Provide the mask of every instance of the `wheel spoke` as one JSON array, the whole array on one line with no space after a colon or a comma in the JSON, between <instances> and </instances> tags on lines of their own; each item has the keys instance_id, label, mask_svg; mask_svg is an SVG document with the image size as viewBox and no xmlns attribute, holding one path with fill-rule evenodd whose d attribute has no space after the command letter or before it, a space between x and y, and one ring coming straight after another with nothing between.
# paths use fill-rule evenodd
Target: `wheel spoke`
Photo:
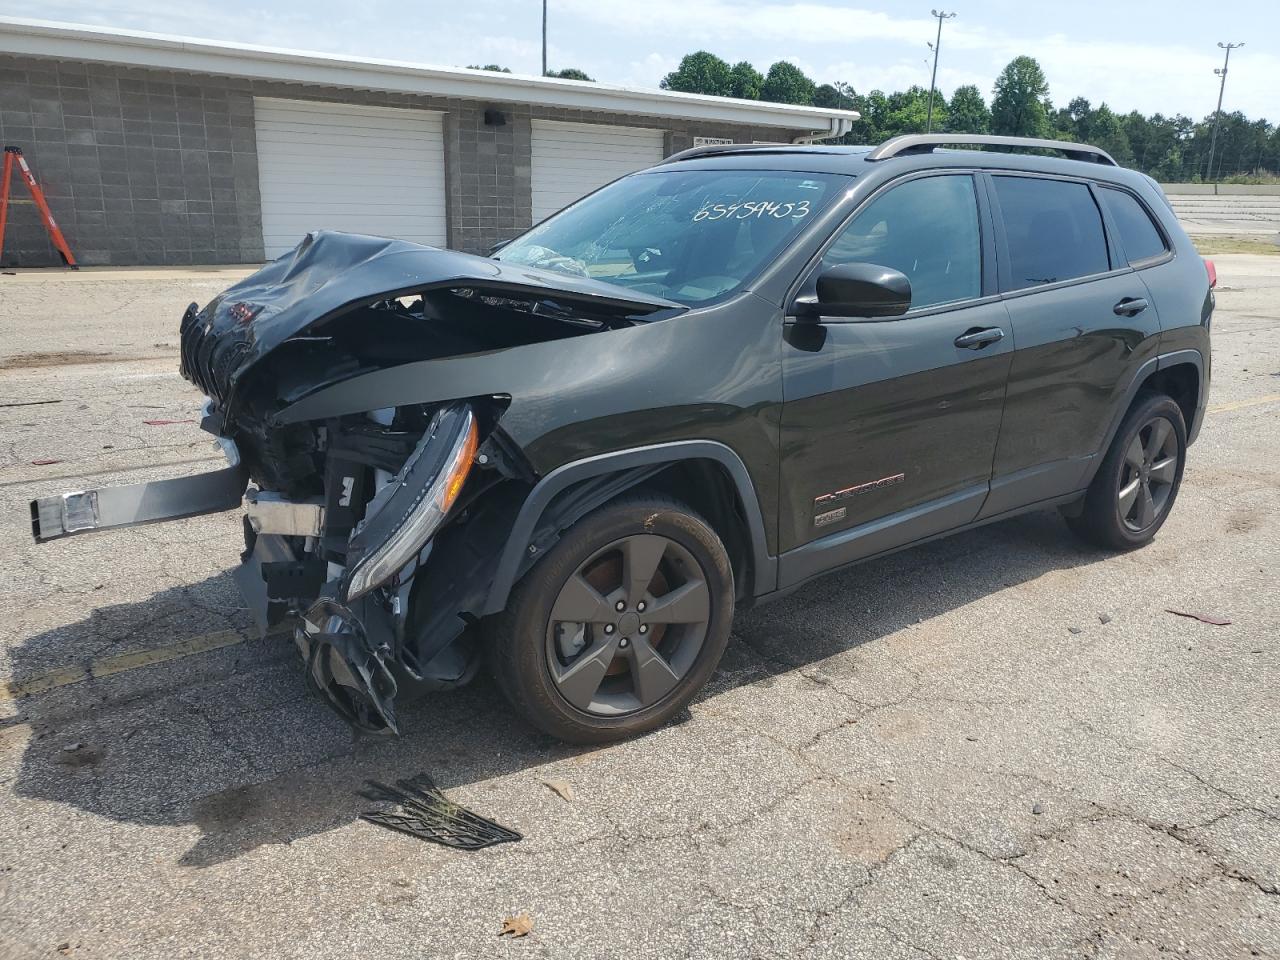
<instances>
[{"instance_id":1,"label":"wheel spoke","mask_svg":"<svg viewBox=\"0 0 1280 960\"><path fill-rule=\"evenodd\" d=\"M585 580L580 573L575 573L565 584L557 598L551 614L551 619L556 622L571 622L586 623L597 622L607 619L609 609L606 599Z\"/></svg>"},{"instance_id":2,"label":"wheel spoke","mask_svg":"<svg viewBox=\"0 0 1280 960\"><path fill-rule=\"evenodd\" d=\"M1155 508L1153 499L1148 485L1142 483L1138 497L1138 507L1135 522L1141 530L1151 524L1155 518Z\"/></svg>"},{"instance_id":3,"label":"wheel spoke","mask_svg":"<svg viewBox=\"0 0 1280 960\"><path fill-rule=\"evenodd\" d=\"M1154 462L1150 470L1150 480L1164 484L1172 484L1176 475L1177 457L1172 456Z\"/></svg>"},{"instance_id":4,"label":"wheel spoke","mask_svg":"<svg viewBox=\"0 0 1280 960\"><path fill-rule=\"evenodd\" d=\"M1162 417L1152 421L1147 443L1145 447L1146 459L1150 462L1156 460L1162 452L1172 430L1172 424Z\"/></svg>"},{"instance_id":5,"label":"wheel spoke","mask_svg":"<svg viewBox=\"0 0 1280 960\"><path fill-rule=\"evenodd\" d=\"M665 538L653 535L637 535L629 538L623 542L622 549L624 560L623 584L626 591L627 606L633 609L637 603L644 599L667 547L667 542Z\"/></svg>"},{"instance_id":6,"label":"wheel spoke","mask_svg":"<svg viewBox=\"0 0 1280 960\"><path fill-rule=\"evenodd\" d=\"M635 693L643 705L647 706L657 702L669 693L679 681L679 677L667 662L644 637L639 636L633 639L630 657Z\"/></svg>"},{"instance_id":7,"label":"wheel spoke","mask_svg":"<svg viewBox=\"0 0 1280 960\"><path fill-rule=\"evenodd\" d=\"M1126 451L1125 458L1126 462L1135 472L1140 469L1144 462L1144 450L1140 432L1133 440Z\"/></svg>"},{"instance_id":8,"label":"wheel spoke","mask_svg":"<svg viewBox=\"0 0 1280 960\"><path fill-rule=\"evenodd\" d=\"M1133 480L1119 491L1119 507L1121 518L1128 518L1137 497L1141 488L1141 481L1136 476Z\"/></svg>"},{"instance_id":9,"label":"wheel spoke","mask_svg":"<svg viewBox=\"0 0 1280 960\"><path fill-rule=\"evenodd\" d=\"M684 584L672 591L652 601L642 617L646 623L675 624L701 623L708 621L710 612L709 594L705 582L698 580Z\"/></svg>"},{"instance_id":10,"label":"wheel spoke","mask_svg":"<svg viewBox=\"0 0 1280 960\"><path fill-rule=\"evenodd\" d=\"M556 679L556 683L563 696L572 704L582 710L589 708L617 652L619 638L615 635L605 639L583 654L561 674Z\"/></svg>"}]
</instances>

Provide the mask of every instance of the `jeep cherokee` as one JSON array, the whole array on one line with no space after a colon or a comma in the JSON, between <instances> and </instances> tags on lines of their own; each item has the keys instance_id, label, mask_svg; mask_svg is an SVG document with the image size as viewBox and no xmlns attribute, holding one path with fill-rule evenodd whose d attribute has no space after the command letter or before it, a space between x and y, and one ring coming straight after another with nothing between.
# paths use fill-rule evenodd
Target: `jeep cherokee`
<instances>
[{"instance_id":1,"label":"jeep cherokee","mask_svg":"<svg viewBox=\"0 0 1280 960\"><path fill-rule=\"evenodd\" d=\"M694 149L599 189L484 258L384 239L321 231L181 320L181 373L208 396L201 426L217 437L230 465L199 476L50 497L31 503L36 540L244 506L245 550L236 577L263 630L290 624L311 688L360 730L397 731L396 696L465 684L484 660L521 715L566 741L603 742L658 726L686 705L718 666L736 607L777 596L824 572L1024 511L1058 507L1071 529L1096 545L1123 551L1149 542L1168 516L1206 406L1213 279L1154 182L1086 144L948 135L899 137L877 147L719 146Z\"/></svg>"}]
</instances>

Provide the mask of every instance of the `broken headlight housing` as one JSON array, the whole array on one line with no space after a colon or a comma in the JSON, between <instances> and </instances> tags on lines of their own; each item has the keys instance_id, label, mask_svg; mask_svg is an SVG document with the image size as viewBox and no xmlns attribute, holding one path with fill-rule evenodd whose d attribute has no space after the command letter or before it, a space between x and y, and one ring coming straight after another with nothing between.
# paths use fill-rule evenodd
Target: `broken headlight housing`
<instances>
[{"instance_id":1,"label":"broken headlight housing","mask_svg":"<svg viewBox=\"0 0 1280 960\"><path fill-rule=\"evenodd\" d=\"M479 439L479 425L470 404L460 403L444 407L435 414L417 447L394 479L370 502L366 520L352 537L344 595L348 603L391 580L418 556L444 521L456 501L474 461Z\"/></svg>"}]
</instances>

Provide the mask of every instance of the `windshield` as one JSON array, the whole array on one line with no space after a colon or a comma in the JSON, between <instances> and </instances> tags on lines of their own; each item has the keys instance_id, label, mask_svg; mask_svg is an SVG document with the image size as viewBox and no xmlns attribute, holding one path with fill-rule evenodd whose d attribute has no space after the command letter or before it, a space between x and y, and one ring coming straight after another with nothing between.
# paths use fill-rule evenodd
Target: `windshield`
<instances>
[{"instance_id":1,"label":"windshield","mask_svg":"<svg viewBox=\"0 0 1280 960\"><path fill-rule=\"evenodd\" d=\"M495 259L587 277L690 305L704 304L730 295L755 276L818 213L847 177L782 171L746 171L672 170L631 175L611 184L562 211L502 248Z\"/></svg>"}]
</instances>

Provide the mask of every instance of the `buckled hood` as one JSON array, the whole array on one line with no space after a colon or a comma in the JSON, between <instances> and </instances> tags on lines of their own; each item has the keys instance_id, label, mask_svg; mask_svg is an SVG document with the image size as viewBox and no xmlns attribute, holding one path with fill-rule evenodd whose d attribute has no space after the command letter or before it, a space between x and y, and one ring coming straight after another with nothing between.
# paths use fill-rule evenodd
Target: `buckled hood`
<instances>
[{"instance_id":1,"label":"buckled hood","mask_svg":"<svg viewBox=\"0 0 1280 960\"><path fill-rule=\"evenodd\" d=\"M590 316L639 317L685 308L671 301L590 279L397 240L331 231L308 233L298 247L221 293L199 311L193 303L183 320L182 374L217 399L229 399L241 377L269 352L334 315L357 306L441 288L469 288L485 295L546 299L557 312L581 310ZM197 336L186 336L192 327L198 328Z\"/></svg>"}]
</instances>

